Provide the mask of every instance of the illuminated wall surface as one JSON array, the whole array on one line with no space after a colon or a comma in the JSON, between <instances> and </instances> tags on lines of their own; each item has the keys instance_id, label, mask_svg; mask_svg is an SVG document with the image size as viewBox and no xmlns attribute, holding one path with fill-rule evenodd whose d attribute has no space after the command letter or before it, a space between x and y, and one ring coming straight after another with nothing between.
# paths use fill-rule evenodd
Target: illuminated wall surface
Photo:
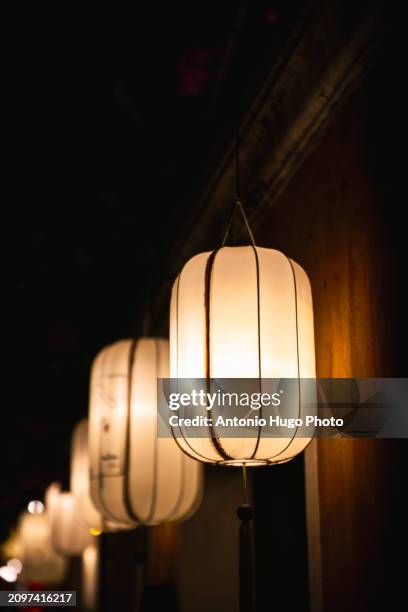
<instances>
[{"instance_id":1,"label":"illuminated wall surface","mask_svg":"<svg viewBox=\"0 0 408 612\"><path fill-rule=\"evenodd\" d=\"M398 276L398 236L394 223L391 199L398 191L384 153L379 153L381 134L375 131L374 109L370 109L370 97L374 95L375 86L369 83L351 99L332 127L324 141L302 168L278 204L264 221L257 234L260 244L270 244L289 253L307 270L313 288L316 344L317 376L322 377L375 376L403 376L398 345L398 321L403 309L397 305L396 283ZM321 555L324 609L332 612L345 609L362 610L371 609L394 568L390 554L397 531L399 511L398 497L398 466L393 464L402 458L404 441L367 439L329 440L318 439L317 444L318 474L318 490L309 501L310 529L316 531L318 521L321 533ZM318 544L310 533L312 561L316 558ZM314 514L314 504L320 502L320 522Z\"/></svg>"}]
</instances>

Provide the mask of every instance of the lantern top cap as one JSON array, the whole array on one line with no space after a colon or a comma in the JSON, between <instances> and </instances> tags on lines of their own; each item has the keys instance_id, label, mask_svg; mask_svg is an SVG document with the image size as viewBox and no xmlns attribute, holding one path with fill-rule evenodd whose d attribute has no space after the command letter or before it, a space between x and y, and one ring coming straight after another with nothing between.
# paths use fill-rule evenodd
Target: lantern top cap
<instances>
[{"instance_id":1,"label":"lantern top cap","mask_svg":"<svg viewBox=\"0 0 408 612\"><path fill-rule=\"evenodd\" d=\"M292 265L296 266L297 270L305 276L309 285L311 284L308 277L302 266L282 252L277 249L248 245L241 245L239 246L222 246L216 249L201 252L194 255L186 261L176 277L174 283L179 279L185 269L202 259L207 259L211 256L215 257L222 251L234 251L236 252L246 250L250 252L255 252L260 255L265 254L274 257L281 257Z\"/></svg>"}]
</instances>

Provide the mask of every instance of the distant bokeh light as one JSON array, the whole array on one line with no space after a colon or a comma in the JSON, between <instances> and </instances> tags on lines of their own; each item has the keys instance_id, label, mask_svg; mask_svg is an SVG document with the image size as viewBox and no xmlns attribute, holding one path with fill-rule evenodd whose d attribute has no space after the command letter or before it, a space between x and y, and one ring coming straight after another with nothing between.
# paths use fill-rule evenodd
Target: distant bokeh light
<instances>
[{"instance_id":1,"label":"distant bokeh light","mask_svg":"<svg viewBox=\"0 0 408 612\"><path fill-rule=\"evenodd\" d=\"M7 582L15 582L17 579L18 574L14 568L7 565L5 566L1 566L0 569L0 578Z\"/></svg>"},{"instance_id":2,"label":"distant bokeh light","mask_svg":"<svg viewBox=\"0 0 408 612\"><path fill-rule=\"evenodd\" d=\"M41 501L37 500L33 500L28 503L28 504L27 508L29 513L32 514L42 514L44 511L44 505Z\"/></svg>"}]
</instances>

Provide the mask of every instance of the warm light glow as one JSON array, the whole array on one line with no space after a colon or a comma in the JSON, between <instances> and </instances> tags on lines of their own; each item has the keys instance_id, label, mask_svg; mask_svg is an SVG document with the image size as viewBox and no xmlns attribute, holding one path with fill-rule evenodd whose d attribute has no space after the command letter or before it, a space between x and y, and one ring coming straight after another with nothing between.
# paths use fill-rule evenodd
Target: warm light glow
<instances>
[{"instance_id":1,"label":"warm light glow","mask_svg":"<svg viewBox=\"0 0 408 612\"><path fill-rule=\"evenodd\" d=\"M11 530L8 539L0 545L0 554L2 558L8 559L16 557L21 558L22 552L22 548L20 539L19 539L17 530Z\"/></svg>"},{"instance_id":2,"label":"warm light glow","mask_svg":"<svg viewBox=\"0 0 408 612\"><path fill-rule=\"evenodd\" d=\"M0 569L0 578L1 578L5 581L11 583L16 581L18 576L18 574L14 568L7 565L8 566L1 566Z\"/></svg>"},{"instance_id":3,"label":"warm light glow","mask_svg":"<svg viewBox=\"0 0 408 612\"><path fill-rule=\"evenodd\" d=\"M308 415L315 399L309 384L303 391L302 378L315 378L315 361L312 296L310 284L306 274L299 265L276 250L249 246L245 247L224 247L213 253L202 253L189 260L177 278L172 291L170 321L170 358L172 378L299 378L299 389L293 404L293 416L302 418L308 403ZM178 438L180 445L186 453L200 461L240 466L247 464L252 466L287 461L303 450L311 439L300 438L295 429L293 438L262 437L260 429L252 438L227 438L216 430L217 445L210 431L207 438L190 437Z\"/></svg>"},{"instance_id":4,"label":"warm light glow","mask_svg":"<svg viewBox=\"0 0 408 612\"><path fill-rule=\"evenodd\" d=\"M51 519L51 542L56 552L62 555L71 556L77 556L81 555L83 551L92 541L92 537L87 529L80 520L74 497L71 492L62 492L57 497Z\"/></svg>"},{"instance_id":5,"label":"warm light glow","mask_svg":"<svg viewBox=\"0 0 408 612\"><path fill-rule=\"evenodd\" d=\"M94 504L104 516L115 521L139 523L150 525L186 519L196 508L201 498L202 473L200 464L185 456L171 438L159 438L156 433L157 419L157 378L168 378L169 368L168 340L142 337L134 343L128 340L118 342L104 349L95 360L92 369L89 426L89 440L91 471L91 494Z\"/></svg>"},{"instance_id":6,"label":"warm light glow","mask_svg":"<svg viewBox=\"0 0 408 612\"><path fill-rule=\"evenodd\" d=\"M20 559L14 558L12 559L11 559L7 562L7 566L12 567L18 575L19 574L22 572L23 565Z\"/></svg>"},{"instance_id":7,"label":"warm light glow","mask_svg":"<svg viewBox=\"0 0 408 612\"><path fill-rule=\"evenodd\" d=\"M91 535L96 536L100 536L102 533L103 532L99 529L93 528L92 527L89 531Z\"/></svg>"},{"instance_id":8,"label":"warm light glow","mask_svg":"<svg viewBox=\"0 0 408 612\"><path fill-rule=\"evenodd\" d=\"M27 508L29 513L32 514L40 514L44 512L44 505L41 501L37 500L33 500L28 503L28 504Z\"/></svg>"}]
</instances>

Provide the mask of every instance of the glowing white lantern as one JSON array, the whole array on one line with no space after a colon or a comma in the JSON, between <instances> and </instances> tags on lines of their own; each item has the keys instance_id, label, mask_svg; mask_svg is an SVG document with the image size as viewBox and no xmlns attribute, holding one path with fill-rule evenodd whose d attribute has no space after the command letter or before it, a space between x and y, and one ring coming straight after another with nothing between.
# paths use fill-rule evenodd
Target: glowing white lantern
<instances>
[{"instance_id":1,"label":"glowing white lantern","mask_svg":"<svg viewBox=\"0 0 408 612\"><path fill-rule=\"evenodd\" d=\"M119 341L101 351L94 361L91 378L89 427L89 440L91 471L91 496L95 505L106 518L114 521L140 523L151 525L172 521L183 521L195 510L201 498L202 478L202 469L199 463L185 456L171 438L158 438L157 433L157 378L168 377L169 368L168 341L162 339L142 338L134 342L130 340Z\"/></svg>"},{"instance_id":2,"label":"glowing white lantern","mask_svg":"<svg viewBox=\"0 0 408 612\"><path fill-rule=\"evenodd\" d=\"M55 500L53 509L51 515L51 541L55 551L62 555L71 556L80 556L85 548L92 543L93 537L88 530L83 524L80 519L73 494L70 492L61 492Z\"/></svg>"},{"instance_id":3,"label":"glowing white lantern","mask_svg":"<svg viewBox=\"0 0 408 612\"><path fill-rule=\"evenodd\" d=\"M100 512L95 507L91 499L90 490L90 470L88 440L88 421L85 418L78 423L73 432L71 448L71 465L70 488L75 500L76 505L79 516L84 525L95 535L104 531L115 531L133 528L133 524L127 524L116 522L106 520Z\"/></svg>"},{"instance_id":4,"label":"glowing white lantern","mask_svg":"<svg viewBox=\"0 0 408 612\"><path fill-rule=\"evenodd\" d=\"M19 520L17 530L17 538L19 546L19 557L22 563L22 571L19 578L24 582L40 582L48 585L61 583L65 577L67 568L67 564L66 560L55 552L51 542L50 520L46 512L39 514L31 514L24 511Z\"/></svg>"},{"instance_id":5,"label":"glowing white lantern","mask_svg":"<svg viewBox=\"0 0 408 612\"><path fill-rule=\"evenodd\" d=\"M303 418L306 406L305 397L301 392L303 378L315 378L315 358L312 297L310 284L307 275L299 265L277 250L245 246L241 247L223 247L216 251L198 254L188 261L177 278L172 291L170 321L170 357L172 378L205 379L253 378L264 379L298 379L299 389L294 407L296 417ZM262 436L262 426L253 437L228 437L215 427L209 427L207 437L185 437L181 429L174 432L183 451L200 461L233 465L261 465L287 461L303 450L310 440L295 429L292 438L283 438ZM313 394L308 387L309 408Z\"/></svg>"}]
</instances>

